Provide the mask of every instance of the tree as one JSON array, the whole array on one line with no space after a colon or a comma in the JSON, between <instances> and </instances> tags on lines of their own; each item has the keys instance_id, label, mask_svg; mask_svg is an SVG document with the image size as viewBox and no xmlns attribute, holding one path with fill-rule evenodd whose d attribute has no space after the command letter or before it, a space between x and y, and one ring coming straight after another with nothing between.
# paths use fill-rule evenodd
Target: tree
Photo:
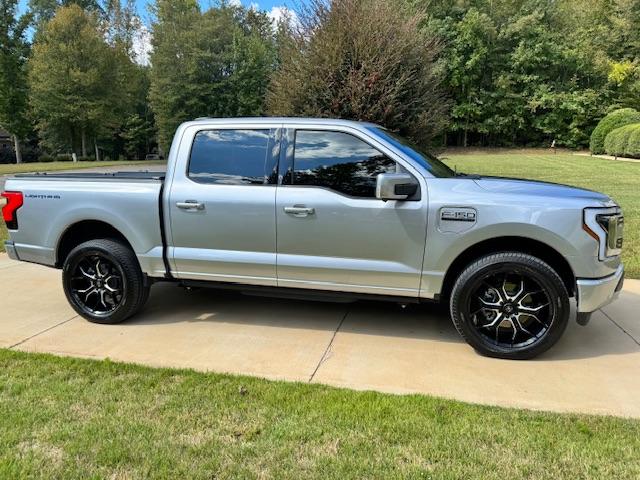
<instances>
[{"instance_id":1,"label":"tree","mask_svg":"<svg viewBox=\"0 0 640 480\"><path fill-rule=\"evenodd\" d=\"M109 44L123 49L132 60L134 55L133 48L134 38L138 29L141 27L141 22L136 12L134 0L127 0L123 6L120 0L107 0L104 13L107 21L103 22L106 37Z\"/></svg>"},{"instance_id":2,"label":"tree","mask_svg":"<svg viewBox=\"0 0 640 480\"><path fill-rule=\"evenodd\" d=\"M36 115L39 132L46 144L51 147L65 146L73 151L79 140L82 156L87 156L88 138L96 138L106 131L113 131L122 123L129 99L126 74L123 74L123 65L131 64L124 52L109 46L98 28L96 15L83 11L77 4L58 9L54 18L47 24L35 43L30 64L29 78L31 86L31 104Z\"/></svg>"},{"instance_id":3,"label":"tree","mask_svg":"<svg viewBox=\"0 0 640 480\"><path fill-rule=\"evenodd\" d=\"M38 31L41 31L45 24L54 17L58 8L73 5L77 5L82 9L86 11L102 15L104 12L98 0L29 0L29 10L33 16Z\"/></svg>"},{"instance_id":4,"label":"tree","mask_svg":"<svg viewBox=\"0 0 640 480\"><path fill-rule=\"evenodd\" d=\"M162 149L167 150L176 127L183 121L203 116L229 117L242 115L249 116L263 114L266 87L275 57L274 35L266 14L238 7L231 7L224 3L203 13L195 0L158 0L154 8L156 20L153 24L153 44L150 97L158 128L158 140Z\"/></svg>"},{"instance_id":5,"label":"tree","mask_svg":"<svg viewBox=\"0 0 640 480\"><path fill-rule=\"evenodd\" d=\"M17 0L0 0L0 126L12 134L17 164L22 162L20 140L30 131L30 126L27 116L28 91L26 77L26 63L30 47L24 35L31 21L31 15L16 16Z\"/></svg>"},{"instance_id":6,"label":"tree","mask_svg":"<svg viewBox=\"0 0 640 480\"><path fill-rule=\"evenodd\" d=\"M124 148L127 158L141 159L143 155L149 151L150 139L154 133L154 127L151 121L137 114L133 114L128 117L124 124L120 135L123 139L125 143Z\"/></svg>"},{"instance_id":7,"label":"tree","mask_svg":"<svg viewBox=\"0 0 640 480\"><path fill-rule=\"evenodd\" d=\"M491 74L490 66L494 56L494 48L497 32L492 20L487 14L483 13L472 7L464 15L459 22L452 22L448 18L444 23L441 32L447 35L447 49L446 64L449 72L448 81L449 90L456 103L452 110L452 122L448 130L463 133L462 143L466 148L469 130L481 133L489 133L492 127L487 124L488 119L486 113L488 109L487 101L492 99L488 89L487 81Z\"/></svg>"},{"instance_id":8,"label":"tree","mask_svg":"<svg viewBox=\"0 0 640 480\"><path fill-rule=\"evenodd\" d=\"M308 9L301 13L301 28L292 30L292 40L284 43L281 53L280 67L272 79L268 96L268 109L271 114L303 116L335 117L375 122L410 136L422 144L429 143L445 124L448 104L441 88L436 62L441 46L435 38L422 32L418 27L425 18L422 13L407 15L397 2L380 0L333 0L330 5L320 1L313 1Z\"/></svg>"}]
</instances>

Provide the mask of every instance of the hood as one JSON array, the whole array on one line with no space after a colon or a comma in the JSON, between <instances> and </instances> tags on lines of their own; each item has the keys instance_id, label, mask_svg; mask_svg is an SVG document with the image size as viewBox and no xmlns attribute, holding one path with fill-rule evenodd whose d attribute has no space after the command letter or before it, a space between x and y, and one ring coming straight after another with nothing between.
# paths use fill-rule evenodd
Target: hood
<instances>
[{"instance_id":1,"label":"hood","mask_svg":"<svg viewBox=\"0 0 640 480\"><path fill-rule=\"evenodd\" d=\"M576 199L582 199L587 201L608 204L613 203L610 197L601 193L585 189L554 183L521 179L483 176L474 180L478 186L487 191L498 193L545 197Z\"/></svg>"}]
</instances>

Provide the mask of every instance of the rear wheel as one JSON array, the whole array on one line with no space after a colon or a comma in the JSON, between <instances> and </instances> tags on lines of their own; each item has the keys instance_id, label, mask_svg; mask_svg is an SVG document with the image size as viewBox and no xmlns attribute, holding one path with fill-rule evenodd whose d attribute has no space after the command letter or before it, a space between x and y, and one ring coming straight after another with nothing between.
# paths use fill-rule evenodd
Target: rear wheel
<instances>
[{"instance_id":1,"label":"rear wheel","mask_svg":"<svg viewBox=\"0 0 640 480\"><path fill-rule=\"evenodd\" d=\"M526 359L535 357L555 344L566 328L569 315L569 295L560 277L548 264L533 256L515 252L504 252L483 257L468 266L459 277L454 286L451 297L451 316L458 331L471 346L484 355L509 359Z\"/></svg>"},{"instance_id":2,"label":"rear wheel","mask_svg":"<svg viewBox=\"0 0 640 480\"><path fill-rule=\"evenodd\" d=\"M63 267L63 286L67 299L76 312L91 322L109 324L121 322L140 310L148 298L149 289L134 253L129 247L116 240L100 239L82 243L71 251L65 260Z\"/></svg>"}]
</instances>

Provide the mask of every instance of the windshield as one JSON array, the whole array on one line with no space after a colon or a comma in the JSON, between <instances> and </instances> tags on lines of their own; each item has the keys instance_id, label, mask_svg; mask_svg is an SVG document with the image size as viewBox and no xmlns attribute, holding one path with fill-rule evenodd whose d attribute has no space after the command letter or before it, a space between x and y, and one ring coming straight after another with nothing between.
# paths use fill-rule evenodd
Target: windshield
<instances>
[{"instance_id":1,"label":"windshield","mask_svg":"<svg viewBox=\"0 0 640 480\"><path fill-rule=\"evenodd\" d=\"M422 150L422 149L407 139L399 135L381 127L373 127L370 129L421 165L434 176L440 178L446 178L456 176L455 172L435 156Z\"/></svg>"}]
</instances>

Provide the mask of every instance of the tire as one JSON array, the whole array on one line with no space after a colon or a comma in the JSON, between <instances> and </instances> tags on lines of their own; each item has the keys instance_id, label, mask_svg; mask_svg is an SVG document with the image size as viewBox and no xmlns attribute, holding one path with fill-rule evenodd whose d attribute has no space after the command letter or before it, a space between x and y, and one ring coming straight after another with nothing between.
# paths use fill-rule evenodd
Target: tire
<instances>
[{"instance_id":1,"label":"tire","mask_svg":"<svg viewBox=\"0 0 640 480\"><path fill-rule=\"evenodd\" d=\"M67 299L76 312L89 321L102 324L113 324L121 322L138 312L145 304L149 294L150 287L146 282L134 252L120 241L109 239L99 239L85 242L74 248L64 261L62 278L64 291Z\"/></svg>"},{"instance_id":2,"label":"tire","mask_svg":"<svg viewBox=\"0 0 640 480\"><path fill-rule=\"evenodd\" d=\"M515 252L502 252L483 257L473 262L460 274L453 287L450 300L450 311L453 322L460 335L480 354L503 359L530 359L546 351L558 341L567 327L570 309L568 292L560 276L547 263L531 255Z\"/></svg>"}]
</instances>

